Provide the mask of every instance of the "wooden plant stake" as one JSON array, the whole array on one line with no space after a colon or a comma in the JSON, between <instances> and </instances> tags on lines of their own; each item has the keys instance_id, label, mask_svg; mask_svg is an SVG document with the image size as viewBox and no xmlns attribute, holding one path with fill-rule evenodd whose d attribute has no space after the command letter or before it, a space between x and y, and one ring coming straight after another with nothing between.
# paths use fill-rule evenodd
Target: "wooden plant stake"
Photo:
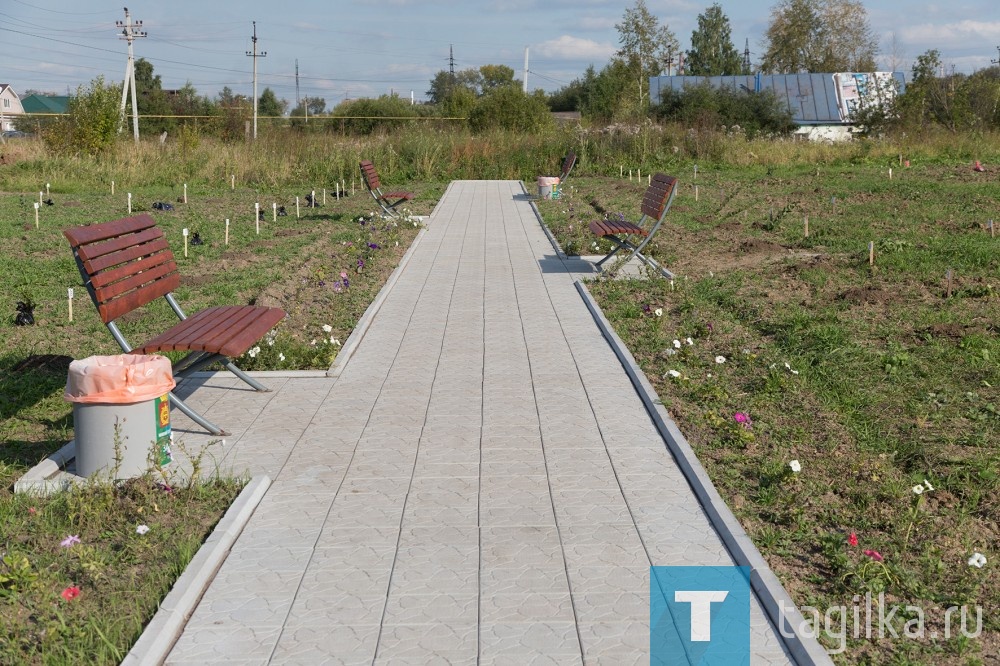
<instances>
[{"instance_id":1,"label":"wooden plant stake","mask_svg":"<svg viewBox=\"0 0 1000 666\"><path fill-rule=\"evenodd\" d=\"M113 179L111 182L111 194L114 195L115 191L115 182Z\"/></svg>"},{"instance_id":2,"label":"wooden plant stake","mask_svg":"<svg viewBox=\"0 0 1000 666\"><path fill-rule=\"evenodd\" d=\"M226 218L225 223L225 239L224 243L227 247L229 243L229 234L230 220Z\"/></svg>"},{"instance_id":3,"label":"wooden plant stake","mask_svg":"<svg viewBox=\"0 0 1000 666\"><path fill-rule=\"evenodd\" d=\"M315 208L315 190L311 190L310 206L311 208Z\"/></svg>"},{"instance_id":4,"label":"wooden plant stake","mask_svg":"<svg viewBox=\"0 0 1000 666\"><path fill-rule=\"evenodd\" d=\"M299 198L297 195L295 200L296 204L296 219L300 219L300 211Z\"/></svg>"},{"instance_id":5,"label":"wooden plant stake","mask_svg":"<svg viewBox=\"0 0 1000 666\"><path fill-rule=\"evenodd\" d=\"M697 202L699 197L698 186L696 185L694 185L694 191L695 201Z\"/></svg>"},{"instance_id":6,"label":"wooden plant stake","mask_svg":"<svg viewBox=\"0 0 1000 666\"><path fill-rule=\"evenodd\" d=\"M694 174L693 179L697 180L698 170L698 166L695 164L693 167Z\"/></svg>"},{"instance_id":7,"label":"wooden plant stake","mask_svg":"<svg viewBox=\"0 0 1000 666\"><path fill-rule=\"evenodd\" d=\"M48 183L46 183L46 196L49 196L50 194L50 184Z\"/></svg>"},{"instance_id":8,"label":"wooden plant stake","mask_svg":"<svg viewBox=\"0 0 1000 666\"><path fill-rule=\"evenodd\" d=\"M620 178L622 178L624 177L623 170L623 165L620 165Z\"/></svg>"},{"instance_id":9,"label":"wooden plant stake","mask_svg":"<svg viewBox=\"0 0 1000 666\"><path fill-rule=\"evenodd\" d=\"M39 204L41 205L43 202L43 194L45 194L41 191L39 191Z\"/></svg>"},{"instance_id":10,"label":"wooden plant stake","mask_svg":"<svg viewBox=\"0 0 1000 666\"><path fill-rule=\"evenodd\" d=\"M184 255L186 259L188 256L188 240L189 232L188 228L182 228L182 232L184 244Z\"/></svg>"},{"instance_id":11,"label":"wooden plant stake","mask_svg":"<svg viewBox=\"0 0 1000 666\"><path fill-rule=\"evenodd\" d=\"M127 193L127 204L128 214L131 215L132 211L132 195L131 193Z\"/></svg>"},{"instance_id":12,"label":"wooden plant stake","mask_svg":"<svg viewBox=\"0 0 1000 666\"><path fill-rule=\"evenodd\" d=\"M992 238L996 237L995 236L994 225L994 221L990 218L988 225L991 237Z\"/></svg>"},{"instance_id":13,"label":"wooden plant stake","mask_svg":"<svg viewBox=\"0 0 1000 666\"><path fill-rule=\"evenodd\" d=\"M948 268L946 272L946 278L947 286L946 297L951 299L952 293L952 280L953 274L952 269Z\"/></svg>"},{"instance_id":14,"label":"wooden plant stake","mask_svg":"<svg viewBox=\"0 0 1000 666\"><path fill-rule=\"evenodd\" d=\"M326 188L323 188L322 191L322 202L325 207L326 204Z\"/></svg>"},{"instance_id":15,"label":"wooden plant stake","mask_svg":"<svg viewBox=\"0 0 1000 666\"><path fill-rule=\"evenodd\" d=\"M34 203L35 221L36 229L40 228L39 227L39 214L40 204L36 202Z\"/></svg>"},{"instance_id":16,"label":"wooden plant stake","mask_svg":"<svg viewBox=\"0 0 1000 666\"><path fill-rule=\"evenodd\" d=\"M341 195L340 182L336 183L336 200L339 201Z\"/></svg>"},{"instance_id":17,"label":"wooden plant stake","mask_svg":"<svg viewBox=\"0 0 1000 666\"><path fill-rule=\"evenodd\" d=\"M272 222L276 222L277 210L277 206L276 202L272 202Z\"/></svg>"},{"instance_id":18,"label":"wooden plant stake","mask_svg":"<svg viewBox=\"0 0 1000 666\"><path fill-rule=\"evenodd\" d=\"M892 168L890 167L888 171L888 176L890 181L891 181L893 177L892 172Z\"/></svg>"},{"instance_id":19,"label":"wooden plant stake","mask_svg":"<svg viewBox=\"0 0 1000 666\"><path fill-rule=\"evenodd\" d=\"M183 203L186 204L188 203L187 194L187 185L186 182L183 186Z\"/></svg>"},{"instance_id":20,"label":"wooden plant stake","mask_svg":"<svg viewBox=\"0 0 1000 666\"><path fill-rule=\"evenodd\" d=\"M69 322L73 322L73 306L74 290L71 286L68 290L68 318Z\"/></svg>"},{"instance_id":21,"label":"wooden plant stake","mask_svg":"<svg viewBox=\"0 0 1000 666\"><path fill-rule=\"evenodd\" d=\"M870 266L874 266L874 242L870 240L868 250L869 248L869 262Z\"/></svg>"},{"instance_id":22,"label":"wooden plant stake","mask_svg":"<svg viewBox=\"0 0 1000 666\"><path fill-rule=\"evenodd\" d=\"M255 202L255 214L254 214L256 229L256 234L259 235L259 202Z\"/></svg>"},{"instance_id":23,"label":"wooden plant stake","mask_svg":"<svg viewBox=\"0 0 1000 666\"><path fill-rule=\"evenodd\" d=\"M804 220L804 235L807 239L809 236L809 219L807 215Z\"/></svg>"},{"instance_id":24,"label":"wooden plant stake","mask_svg":"<svg viewBox=\"0 0 1000 666\"><path fill-rule=\"evenodd\" d=\"M234 190L235 188L235 175L231 175L231 189Z\"/></svg>"}]
</instances>

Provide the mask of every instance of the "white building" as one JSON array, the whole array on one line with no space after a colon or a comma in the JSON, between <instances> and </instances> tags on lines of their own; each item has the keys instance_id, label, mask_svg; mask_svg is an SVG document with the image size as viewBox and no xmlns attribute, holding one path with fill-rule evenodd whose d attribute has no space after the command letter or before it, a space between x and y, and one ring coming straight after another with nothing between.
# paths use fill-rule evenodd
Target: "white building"
<instances>
[{"instance_id":1,"label":"white building","mask_svg":"<svg viewBox=\"0 0 1000 666\"><path fill-rule=\"evenodd\" d=\"M23 114L24 110L20 99L14 90L7 84L0 84L0 131L6 131L14 129L13 121L15 117Z\"/></svg>"}]
</instances>

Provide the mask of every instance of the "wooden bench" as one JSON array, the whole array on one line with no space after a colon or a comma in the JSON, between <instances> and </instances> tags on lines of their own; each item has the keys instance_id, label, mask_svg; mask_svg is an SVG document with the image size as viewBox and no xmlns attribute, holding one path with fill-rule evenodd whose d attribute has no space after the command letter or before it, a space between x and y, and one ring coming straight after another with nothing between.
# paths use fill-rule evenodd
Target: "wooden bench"
<instances>
[{"instance_id":1,"label":"wooden bench","mask_svg":"<svg viewBox=\"0 0 1000 666\"><path fill-rule=\"evenodd\" d=\"M594 221L589 224L590 231L600 237L607 238L615 244L614 249L596 264L598 269L621 250L625 249L632 251L625 263L634 256L647 265L654 267L666 277L672 278L673 274L643 252L660 227L671 204L676 190L677 178L660 173L651 176L650 184L643 196L640 208L642 216L636 224L625 220L606 220ZM630 237L642 240L634 242Z\"/></svg>"},{"instance_id":2,"label":"wooden bench","mask_svg":"<svg viewBox=\"0 0 1000 666\"><path fill-rule=\"evenodd\" d=\"M171 292L180 285L180 274L164 233L148 213L104 223L67 229L63 232L69 241L85 286L105 324L124 352L140 354L173 351L188 351L187 355L172 364L174 377L181 379L218 361L257 391L269 390L235 366L230 359L241 355L257 342L286 315L282 309L252 306L233 306L211 307L189 317L183 312ZM131 347L116 322L119 318L163 296L180 320L178 324L137 347ZM169 399L176 407L214 435L228 435L225 431L196 412L172 392Z\"/></svg>"},{"instance_id":3,"label":"wooden bench","mask_svg":"<svg viewBox=\"0 0 1000 666\"><path fill-rule=\"evenodd\" d=\"M412 200L414 196L413 192L403 191L382 192L379 176L372 161L368 160L361 160L360 167L363 182L366 188L378 204L387 215L400 218L401 214L397 209L400 204Z\"/></svg>"}]
</instances>

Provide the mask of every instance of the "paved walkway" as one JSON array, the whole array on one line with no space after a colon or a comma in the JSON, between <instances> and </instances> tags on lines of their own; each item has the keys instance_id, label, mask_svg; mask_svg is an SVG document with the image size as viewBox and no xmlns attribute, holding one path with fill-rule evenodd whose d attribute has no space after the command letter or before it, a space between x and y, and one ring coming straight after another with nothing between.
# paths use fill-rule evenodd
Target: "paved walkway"
<instances>
[{"instance_id":1,"label":"paved walkway","mask_svg":"<svg viewBox=\"0 0 1000 666\"><path fill-rule=\"evenodd\" d=\"M191 403L228 428L245 427L209 451L222 469L267 474L275 480L168 656L167 664L476 663L648 664L649 565L733 563L573 285L576 276L556 257L517 181L456 181L449 187L401 276L339 378L269 378L273 393L256 394L223 374L183 388ZM755 602L753 613L753 664L788 663L786 653ZM193 430L181 438L194 450L205 440ZM184 419L176 413L175 429L184 431Z\"/></svg>"}]
</instances>

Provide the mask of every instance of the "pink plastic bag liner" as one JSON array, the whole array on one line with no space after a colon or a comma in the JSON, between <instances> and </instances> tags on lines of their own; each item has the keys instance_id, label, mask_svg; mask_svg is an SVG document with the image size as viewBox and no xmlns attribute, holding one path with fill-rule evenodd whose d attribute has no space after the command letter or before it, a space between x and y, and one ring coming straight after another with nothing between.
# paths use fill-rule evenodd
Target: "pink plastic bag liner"
<instances>
[{"instance_id":1,"label":"pink plastic bag liner","mask_svg":"<svg viewBox=\"0 0 1000 666\"><path fill-rule=\"evenodd\" d=\"M113 356L93 356L71 362L64 396L67 401L78 403L132 404L163 396L175 387L170 360L164 356L154 355L124 354Z\"/></svg>"},{"instance_id":2,"label":"pink plastic bag liner","mask_svg":"<svg viewBox=\"0 0 1000 666\"><path fill-rule=\"evenodd\" d=\"M559 177L555 177L539 176L537 179L537 185L540 187L553 186L558 185L560 181Z\"/></svg>"}]
</instances>

